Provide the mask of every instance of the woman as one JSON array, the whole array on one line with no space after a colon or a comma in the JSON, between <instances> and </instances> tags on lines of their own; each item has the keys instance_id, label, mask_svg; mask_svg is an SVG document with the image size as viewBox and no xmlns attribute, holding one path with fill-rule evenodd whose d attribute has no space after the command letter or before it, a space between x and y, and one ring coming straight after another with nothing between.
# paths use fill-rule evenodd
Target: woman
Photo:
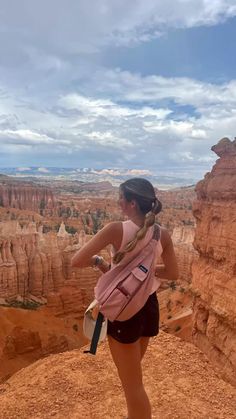
<instances>
[{"instance_id":1,"label":"woman","mask_svg":"<svg viewBox=\"0 0 236 419\"><path fill-rule=\"evenodd\" d=\"M155 221L155 215L161 211L161 204L155 196L155 191L151 183L145 179L139 178L133 178L121 184L119 192L119 204L123 213L129 219L124 222L112 222L107 225L76 253L72 259L72 266L76 267L97 266L105 273L110 267L107 262L96 254L108 245L112 244L112 264L123 263L138 248L142 249L142 245L149 230ZM159 311L156 290L160 284L156 277L153 281L152 292L143 308L129 320L121 322L117 321L108 322L108 338L110 350L118 372L124 391L126 399L129 419L151 419L151 406L143 385L141 361L146 351L150 337L158 334L159 324ZM155 276L161 278L175 280L179 275L171 238L166 229L161 228L160 246L162 254L163 265L157 265L155 269Z\"/></svg>"}]
</instances>

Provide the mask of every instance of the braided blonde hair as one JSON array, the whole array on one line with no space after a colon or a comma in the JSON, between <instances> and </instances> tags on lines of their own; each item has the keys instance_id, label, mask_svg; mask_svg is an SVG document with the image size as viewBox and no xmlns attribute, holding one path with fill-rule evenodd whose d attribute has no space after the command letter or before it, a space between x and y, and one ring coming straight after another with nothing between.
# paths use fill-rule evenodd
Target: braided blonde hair
<instances>
[{"instance_id":1,"label":"braided blonde hair","mask_svg":"<svg viewBox=\"0 0 236 419\"><path fill-rule=\"evenodd\" d=\"M132 251L136 246L139 240L143 239L145 236L149 227L151 227L155 222L155 215L159 213L162 209L162 205L155 195L155 191L152 185L148 180L140 178L134 178L127 181L120 185L120 188L125 198L129 202L135 200L138 206L140 211L145 217L144 225L139 229L132 240L128 242L122 252L118 252L114 255L113 260L113 264L118 264L124 257L127 253Z\"/></svg>"}]
</instances>

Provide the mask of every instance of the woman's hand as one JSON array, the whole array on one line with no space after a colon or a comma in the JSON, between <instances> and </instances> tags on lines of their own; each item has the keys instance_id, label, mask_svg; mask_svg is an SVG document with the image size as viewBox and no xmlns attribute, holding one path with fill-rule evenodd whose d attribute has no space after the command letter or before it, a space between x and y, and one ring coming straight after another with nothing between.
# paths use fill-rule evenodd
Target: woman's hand
<instances>
[{"instance_id":1,"label":"woman's hand","mask_svg":"<svg viewBox=\"0 0 236 419\"><path fill-rule=\"evenodd\" d=\"M103 257L97 255L93 255L91 259L92 263L92 267L100 270L104 273L106 273L110 268L110 264L108 262L107 263Z\"/></svg>"},{"instance_id":2,"label":"woman's hand","mask_svg":"<svg viewBox=\"0 0 236 419\"><path fill-rule=\"evenodd\" d=\"M97 261L98 257L101 261L103 258L97 255L93 255L91 259L91 266L94 267L99 267L97 266L101 263L97 263Z\"/></svg>"}]
</instances>

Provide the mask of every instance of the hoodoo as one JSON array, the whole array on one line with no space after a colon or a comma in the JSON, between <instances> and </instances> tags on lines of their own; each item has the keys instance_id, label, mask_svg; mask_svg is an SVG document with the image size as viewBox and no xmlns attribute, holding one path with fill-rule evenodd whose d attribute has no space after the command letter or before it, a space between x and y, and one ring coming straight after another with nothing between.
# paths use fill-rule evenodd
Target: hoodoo
<instances>
[{"instance_id":1,"label":"hoodoo","mask_svg":"<svg viewBox=\"0 0 236 419\"><path fill-rule=\"evenodd\" d=\"M196 188L197 198L194 204L193 210L197 223L194 245L199 254L199 260L193 264L193 271L192 288L194 293L193 324L193 341L209 358L214 365L220 368L223 377L236 386L236 238L236 140L231 142L228 138L224 138L211 148L219 157L211 172L206 174L204 179L197 184Z\"/></svg>"}]
</instances>

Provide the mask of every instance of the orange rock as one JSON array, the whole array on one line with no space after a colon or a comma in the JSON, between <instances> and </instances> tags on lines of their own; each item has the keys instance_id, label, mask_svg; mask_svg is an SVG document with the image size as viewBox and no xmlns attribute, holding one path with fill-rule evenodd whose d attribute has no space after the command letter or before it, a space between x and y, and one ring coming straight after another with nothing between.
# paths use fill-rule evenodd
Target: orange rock
<instances>
[{"instance_id":1,"label":"orange rock","mask_svg":"<svg viewBox=\"0 0 236 419\"><path fill-rule=\"evenodd\" d=\"M84 304L88 303L93 297L93 289L100 274L91 268L79 270L71 267L71 259L73 255L78 249L89 237L81 230L78 239L79 243L73 244L74 238L62 228L58 234L52 232L45 234L36 230L36 225L31 223L29 226L22 229L16 221L9 221L0 224L0 298L7 298L14 299L19 295L26 298L28 294L38 297L47 297L48 293L58 292L70 282L68 281L73 281L74 289L81 293L81 289L86 290L86 296Z\"/></svg>"},{"instance_id":2,"label":"orange rock","mask_svg":"<svg viewBox=\"0 0 236 419\"><path fill-rule=\"evenodd\" d=\"M195 229L191 226L181 226L175 228L172 235L172 238L177 259L179 271L179 279L191 283L192 279L192 263L198 259L198 255L192 244L194 239Z\"/></svg>"},{"instance_id":3,"label":"orange rock","mask_svg":"<svg viewBox=\"0 0 236 419\"><path fill-rule=\"evenodd\" d=\"M217 145L211 148L220 156L211 172L206 175L203 181L199 182L196 188L197 198L193 210L197 223L194 245L199 254L199 260L193 264L193 272L192 289L195 296L193 318L194 316L194 341L209 357L214 365L220 367L223 377L236 385L236 238L236 148L236 141L231 142L227 139L223 139Z\"/></svg>"},{"instance_id":4,"label":"orange rock","mask_svg":"<svg viewBox=\"0 0 236 419\"><path fill-rule=\"evenodd\" d=\"M0 186L0 198L1 206L9 208L9 207L24 210L30 210L38 212L45 215L48 213L52 215L55 205L55 201L53 193L51 189L33 185L28 182L19 181L15 181L11 179L6 177L6 179L1 181Z\"/></svg>"},{"instance_id":5,"label":"orange rock","mask_svg":"<svg viewBox=\"0 0 236 419\"><path fill-rule=\"evenodd\" d=\"M29 330L25 330L21 327L17 326L12 329L11 334L6 337L5 344L3 348L3 353L9 358L13 358L20 354L26 353L28 352L37 351L37 350L41 352L41 341L38 332L34 332Z\"/></svg>"}]
</instances>

